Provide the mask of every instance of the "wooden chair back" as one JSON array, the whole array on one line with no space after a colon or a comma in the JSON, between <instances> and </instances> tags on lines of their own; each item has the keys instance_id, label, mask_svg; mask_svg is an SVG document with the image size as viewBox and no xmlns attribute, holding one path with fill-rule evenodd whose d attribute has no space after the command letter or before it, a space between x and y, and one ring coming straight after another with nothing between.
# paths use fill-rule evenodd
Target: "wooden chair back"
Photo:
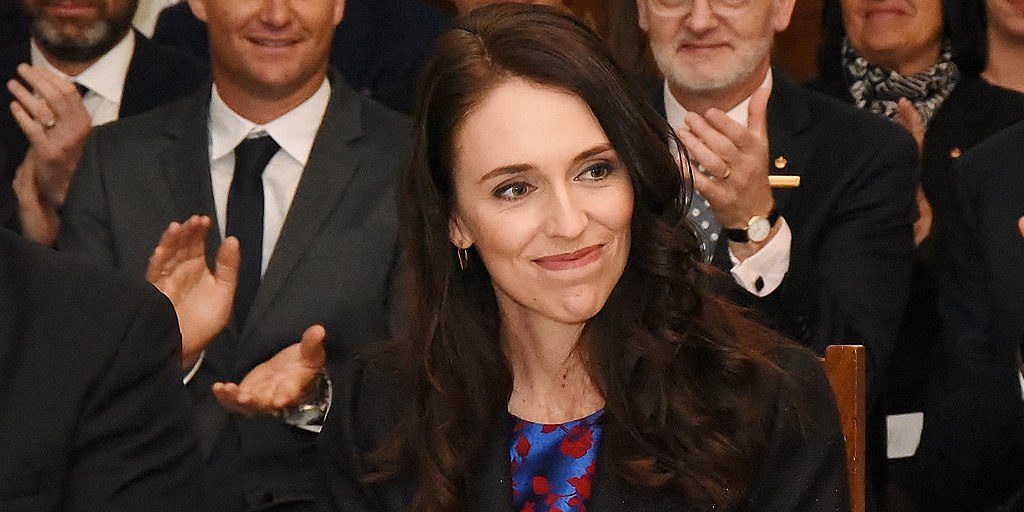
<instances>
[{"instance_id":1,"label":"wooden chair back","mask_svg":"<svg viewBox=\"0 0 1024 512\"><path fill-rule=\"evenodd\" d=\"M866 454L865 442L866 422L866 380L867 356L865 347L861 345L832 345L827 348L823 363L837 403L846 444L846 457L849 481L852 512L864 512L866 504L865 460Z\"/></svg>"}]
</instances>

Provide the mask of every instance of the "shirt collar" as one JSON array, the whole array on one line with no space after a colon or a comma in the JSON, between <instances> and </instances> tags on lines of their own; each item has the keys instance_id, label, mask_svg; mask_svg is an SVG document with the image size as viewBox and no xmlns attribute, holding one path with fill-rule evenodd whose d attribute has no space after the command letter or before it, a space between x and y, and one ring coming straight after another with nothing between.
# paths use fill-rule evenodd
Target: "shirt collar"
<instances>
[{"instance_id":1,"label":"shirt collar","mask_svg":"<svg viewBox=\"0 0 1024 512\"><path fill-rule=\"evenodd\" d=\"M287 113L263 125L256 124L233 111L218 94L216 83L212 87L209 124L210 138L210 155L212 161L231 153L240 142L251 135L265 133L271 136L287 154L304 166L306 165L315 137L326 111L331 91L329 82L326 78L319 89L308 99Z\"/></svg>"},{"instance_id":2,"label":"shirt collar","mask_svg":"<svg viewBox=\"0 0 1024 512\"><path fill-rule=\"evenodd\" d=\"M135 35L133 30L129 30L125 36L113 47L94 63L76 76L70 77L53 66L45 57L33 37L30 44L31 62L35 65L41 65L60 76L85 86L92 92L107 100L119 105L121 101L125 82L135 46Z\"/></svg>"},{"instance_id":3,"label":"shirt collar","mask_svg":"<svg viewBox=\"0 0 1024 512\"><path fill-rule=\"evenodd\" d=\"M675 98L669 89L667 80L664 84L664 98L666 114L666 118L673 129L677 130L686 129L684 121L687 111ZM727 112L727 116L741 125L746 126L749 112L749 104L752 97L748 97ZM770 67L764 80L758 88L771 90L773 82L773 75Z\"/></svg>"}]
</instances>

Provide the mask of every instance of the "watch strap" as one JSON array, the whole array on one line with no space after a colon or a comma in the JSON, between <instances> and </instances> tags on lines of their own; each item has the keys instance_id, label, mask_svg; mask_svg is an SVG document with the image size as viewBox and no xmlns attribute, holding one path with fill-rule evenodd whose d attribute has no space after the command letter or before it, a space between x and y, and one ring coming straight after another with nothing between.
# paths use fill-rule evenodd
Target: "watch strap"
<instances>
[{"instance_id":1,"label":"watch strap","mask_svg":"<svg viewBox=\"0 0 1024 512\"><path fill-rule=\"evenodd\" d=\"M746 243L750 241L748 232L749 226L741 228L723 228L723 232L729 240L739 243ZM780 216L779 212L773 207L772 209L765 218L769 223L770 226L774 226L777 220Z\"/></svg>"}]
</instances>

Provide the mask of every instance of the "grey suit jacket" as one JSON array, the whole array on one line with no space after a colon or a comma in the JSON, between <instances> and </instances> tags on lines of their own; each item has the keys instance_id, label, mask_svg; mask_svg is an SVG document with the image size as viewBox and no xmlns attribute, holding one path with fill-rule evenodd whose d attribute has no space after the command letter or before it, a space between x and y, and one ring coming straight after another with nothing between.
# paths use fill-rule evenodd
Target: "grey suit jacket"
<instances>
[{"instance_id":1,"label":"grey suit jacket","mask_svg":"<svg viewBox=\"0 0 1024 512\"><path fill-rule=\"evenodd\" d=\"M205 361L189 386L195 399L201 439L207 452L223 441L225 426L237 433L244 493L251 506L263 506L280 501L305 501L314 491L316 460L313 435L270 418L227 417L209 391L215 381L238 381L253 368L300 338L303 329L320 322L328 329L328 371L338 366L351 348L388 337L388 297L396 255L397 223L394 198L398 172L406 157L412 128L406 118L354 93L337 74L331 74L332 92L327 111L245 326L229 326L207 350ZM59 247L142 276L150 256L167 224L199 213L215 219L206 244L210 259L220 243L212 194L208 152L209 86L199 92L150 112L96 129L87 141L84 155L63 212Z\"/></svg>"}]
</instances>

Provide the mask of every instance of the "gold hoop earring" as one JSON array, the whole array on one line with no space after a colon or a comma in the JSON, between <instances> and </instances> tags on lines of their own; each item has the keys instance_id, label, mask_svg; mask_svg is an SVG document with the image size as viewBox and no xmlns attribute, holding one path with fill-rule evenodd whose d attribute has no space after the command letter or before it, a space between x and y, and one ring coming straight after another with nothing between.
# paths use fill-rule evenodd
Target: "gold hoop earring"
<instances>
[{"instance_id":1,"label":"gold hoop earring","mask_svg":"<svg viewBox=\"0 0 1024 512\"><path fill-rule=\"evenodd\" d=\"M461 270L466 270L469 262L468 248L457 248L457 254L458 262Z\"/></svg>"}]
</instances>

